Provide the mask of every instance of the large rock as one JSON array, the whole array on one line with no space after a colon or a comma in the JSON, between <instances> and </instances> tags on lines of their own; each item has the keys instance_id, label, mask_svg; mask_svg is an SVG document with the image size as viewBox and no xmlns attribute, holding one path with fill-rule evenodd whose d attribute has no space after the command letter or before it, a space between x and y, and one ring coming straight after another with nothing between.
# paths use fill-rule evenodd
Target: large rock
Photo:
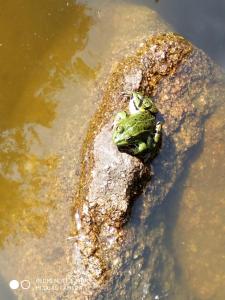
<instances>
[{"instance_id":1,"label":"large rock","mask_svg":"<svg viewBox=\"0 0 225 300\"><path fill-rule=\"evenodd\" d=\"M161 295L171 293L173 282L172 262L162 245L163 231L163 225L153 230L145 240L146 244L137 242L135 246L135 257L139 259L146 250L150 248L150 265L146 271L147 275L143 273L144 263L143 258L126 277L126 265L132 265L134 247L129 245L136 241L135 233L129 237L125 258L122 253L124 241L128 241L129 231L124 235L124 226L133 200L144 188L151 175L150 164L124 153L120 153L112 142L112 124L115 113L128 106L129 94L133 91L144 91L146 95L153 97L159 110L160 116L164 120L163 133L163 140L161 152L153 164L153 171L154 175L147 188L147 196L144 203L138 202L141 207L139 215L141 222L138 229L133 230L141 236L140 229L144 230L145 222L155 206L162 203L183 168L188 151L199 142L202 136L204 118L214 111L216 105L216 101L220 91L220 72L210 59L200 50L196 48L179 35L172 33L161 33L142 40L135 53L125 58L116 66L105 85L102 101L91 122L83 148L81 174L75 210L76 230L76 240L75 244L76 254L80 259L75 259L74 279L80 277L80 268L84 270L83 281L81 285L87 286L87 282L92 282L92 288L97 288L107 279L116 274L115 281L116 287L112 295L110 290L106 292L116 299L137 299L144 290L150 300L151 294L158 293L154 286L159 278L165 276L160 289ZM165 259L168 268L160 273L158 269ZM134 290L129 286L128 292L124 287L131 281L135 282ZM86 288L82 298L94 292ZM141 282L148 283L147 287L142 286ZM140 272L141 281L137 277Z\"/></svg>"}]
</instances>

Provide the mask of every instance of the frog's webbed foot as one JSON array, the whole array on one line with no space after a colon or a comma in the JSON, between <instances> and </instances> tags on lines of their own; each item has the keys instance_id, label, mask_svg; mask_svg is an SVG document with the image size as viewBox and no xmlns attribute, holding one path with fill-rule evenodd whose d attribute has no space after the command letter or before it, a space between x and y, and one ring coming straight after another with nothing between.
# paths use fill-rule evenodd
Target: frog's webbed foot
<instances>
[{"instance_id":1,"label":"frog's webbed foot","mask_svg":"<svg viewBox=\"0 0 225 300\"><path fill-rule=\"evenodd\" d=\"M148 148L146 143L142 142L141 141L138 145L138 152L141 153L147 149Z\"/></svg>"},{"instance_id":2,"label":"frog's webbed foot","mask_svg":"<svg viewBox=\"0 0 225 300\"><path fill-rule=\"evenodd\" d=\"M162 134L162 124L161 122L157 122L156 127L155 134L153 140L154 138L155 145L156 145L160 142Z\"/></svg>"},{"instance_id":3,"label":"frog's webbed foot","mask_svg":"<svg viewBox=\"0 0 225 300\"><path fill-rule=\"evenodd\" d=\"M148 149L148 147L146 143L144 142L139 142L135 147L133 150L133 154L136 155L140 154Z\"/></svg>"}]
</instances>

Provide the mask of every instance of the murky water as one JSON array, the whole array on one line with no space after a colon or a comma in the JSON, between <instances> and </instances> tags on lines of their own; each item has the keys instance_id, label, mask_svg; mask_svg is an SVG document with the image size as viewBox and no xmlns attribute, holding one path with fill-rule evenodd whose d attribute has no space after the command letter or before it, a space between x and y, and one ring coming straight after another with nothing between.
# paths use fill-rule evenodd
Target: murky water
<instances>
[{"instance_id":1,"label":"murky water","mask_svg":"<svg viewBox=\"0 0 225 300\"><path fill-rule=\"evenodd\" d=\"M29 266L29 280L34 281L38 278L54 277L57 270L62 278L66 274L69 268L71 254L67 239L70 235L71 209L76 184L80 145L89 119L97 104L89 96L104 63L110 58L113 47L124 42L115 35L115 21L110 16L110 9L102 18L101 11L115 2L119 5L123 1L87 1L41 0L37 1L15 0L6 2L1 1L0 25L0 131L0 261L2 278L0 282L5 283L11 279L25 280L27 270L18 270L19 266ZM181 183L171 194L168 224L172 227L168 234L170 246L174 250L181 275L178 299L188 299L189 295L193 295L191 299L225 299L224 215L224 184L225 178L224 155L224 114L222 109L207 123L203 151L198 150L199 154ZM132 1L137 4L150 6L159 11L175 28L205 50L221 65L225 65L224 51L225 47L225 1L213 1L213 10L210 1L199 1L197 6L196 1L161 1L157 2L153 1ZM11 299L6 284L0 284L2 299ZM127 31L130 40L136 34ZM69 259L65 265L65 257Z\"/></svg>"}]
</instances>

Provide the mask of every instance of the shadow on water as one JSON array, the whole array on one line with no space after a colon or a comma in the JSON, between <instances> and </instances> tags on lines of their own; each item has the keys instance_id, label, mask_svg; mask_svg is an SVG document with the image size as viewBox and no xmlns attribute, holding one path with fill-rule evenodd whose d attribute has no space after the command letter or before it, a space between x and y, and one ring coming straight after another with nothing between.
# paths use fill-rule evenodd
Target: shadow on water
<instances>
[{"instance_id":1,"label":"shadow on water","mask_svg":"<svg viewBox=\"0 0 225 300\"><path fill-rule=\"evenodd\" d=\"M167 238L167 245L171 250L171 252L173 252L171 243L173 230L176 225L177 220L179 213L180 199L182 199L182 195L184 186L185 186L186 180L188 178L190 165L192 163L198 159L203 149L204 143L203 138L198 145L194 146L191 150L189 154L188 159L184 164L184 170L176 183L172 188L162 205L159 209L159 214L162 214L165 219L167 223L167 230L166 234Z\"/></svg>"},{"instance_id":2,"label":"shadow on water","mask_svg":"<svg viewBox=\"0 0 225 300\"><path fill-rule=\"evenodd\" d=\"M160 297L167 299L182 299L178 297L180 297L184 300L189 299L196 300L193 295L190 294L190 290L184 286L180 279L182 275L182 271L180 265L177 261L174 249L173 236L179 214L180 202L182 198L183 189L185 185L186 179L188 178L189 172L190 163L193 163L201 154L203 147L204 142L202 141L198 144L190 151L188 159L185 163L184 170L178 180L172 188L162 204L155 207L151 212L151 216L146 220L146 224L148 232L154 231L159 225L159 224L163 224L165 231L162 242L162 247L166 247L165 248L171 260L171 257L174 262L173 269L175 276L175 285L173 289L169 290L167 296L162 294ZM153 284L153 288L156 295L160 295L162 290L161 285L161 280L166 280L159 277ZM167 266L167 260L162 259L162 260L158 265L158 272L164 276L163 274L166 270ZM173 160L172 156L170 158L170 151L172 155L173 151L168 150L163 153L163 156L168 156L168 161ZM144 252L145 260L148 261L150 253L147 251ZM164 171L164 176L168 178L172 175ZM139 213L138 212L138 208L135 204L135 214ZM174 147L170 142L168 148ZM156 167L158 168L157 172L163 172L160 168ZM162 159L159 155L158 160ZM157 164L157 161L154 161L154 164Z\"/></svg>"},{"instance_id":3,"label":"shadow on water","mask_svg":"<svg viewBox=\"0 0 225 300\"><path fill-rule=\"evenodd\" d=\"M179 216L181 200L182 198L184 187L186 183L186 179L188 178L190 169L190 164L197 160L201 153L203 149L204 144L203 140L190 151L188 159L184 165L184 170L178 180L175 184L172 189L167 196L162 206L158 211L157 214L162 218L166 225L165 236L165 240L164 238L165 245L168 250L170 254L174 259L174 269L176 280L176 285L174 293L176 297L175 299L179 299L179 297L184 297L184 299L189 299L198 300L195 298L193 298L193 295L190 295L190 290L184 286L180 280L183 272L181 269L180 264L177 260L176 257L173 240L174 230L177 225L177 221ZM179 289L187 289L184 291L180 292ZM182 292L182 295L177 295Z\"/></svg>"}]
</instances>

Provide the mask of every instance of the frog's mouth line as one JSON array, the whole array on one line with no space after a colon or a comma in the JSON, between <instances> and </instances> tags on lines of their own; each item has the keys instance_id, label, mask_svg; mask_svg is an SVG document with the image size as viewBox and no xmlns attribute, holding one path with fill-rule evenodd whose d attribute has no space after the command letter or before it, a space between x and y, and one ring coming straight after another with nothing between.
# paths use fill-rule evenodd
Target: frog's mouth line
<instances>
[{"instance_id":1,"label":"frog's mouth line","mask_svg":"<svg viewBox=\"0 0 225 300\"><path fill-rule=\"evenodd\" d=\"M134 100L133 103L133 104L136 110L138 111L139 109ZM140 102L139 106L142 106L143 104L143 99L140 99L139 97Z\"/></svg>"}]
</instances>

